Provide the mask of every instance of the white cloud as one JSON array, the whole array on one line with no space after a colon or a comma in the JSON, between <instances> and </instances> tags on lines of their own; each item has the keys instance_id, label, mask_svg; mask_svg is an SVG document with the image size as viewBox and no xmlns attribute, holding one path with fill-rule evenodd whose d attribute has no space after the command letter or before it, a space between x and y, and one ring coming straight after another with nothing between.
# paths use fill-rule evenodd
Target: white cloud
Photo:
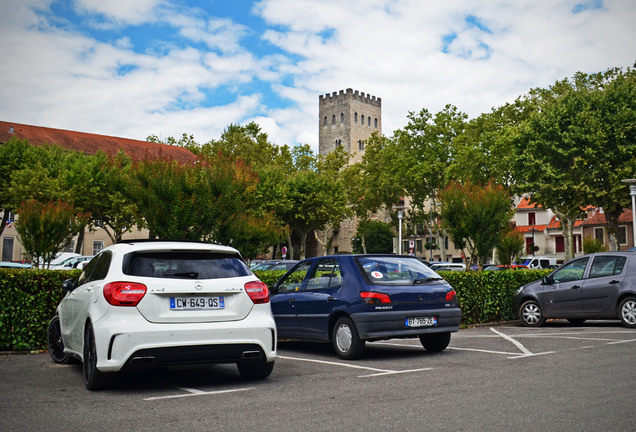
<instances>
[{"instance_id":1,"label":"white cloud","mask_svg":"<svg viewBox=\"0 0 636 432\"><path fill-rule=\"evenodd\" d=\"M631 0L612 0L585 2L580 0L458 1L384 0L261 0L250 9L265 21L263 28L249 28L238 19L214 16L214 7L204 3L191 8L186 1L152 0L127 1L79 0L70 3L85 21L82 26L50 13L51 0L9 0L0 17L0 77L0 117L4 120L141 139L149 135L180 137L182 133L193 134L201 143L217 137L231 123L258 122L276 144L310 143L317 151L319 95L349 88L383 98L383 132L387 135L406 124L408 112L427 108L435 113L450 102L472 117L511 100L535 87L545 87L578 71L596 72L617 66L630 66L635 62L636 3ZM152 39L139 47L141 35Z\"/></svg>"}]
</instances>

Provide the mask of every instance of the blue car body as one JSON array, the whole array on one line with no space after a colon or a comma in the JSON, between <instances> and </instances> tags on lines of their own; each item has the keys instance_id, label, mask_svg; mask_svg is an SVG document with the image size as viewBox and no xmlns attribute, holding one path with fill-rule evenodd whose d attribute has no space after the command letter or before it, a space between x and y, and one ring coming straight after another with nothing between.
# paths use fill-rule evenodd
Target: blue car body
<instances>
[{"instance_id":1,"label":"blue car body","mask_svg":"<svg viewBox=\"0 0 636 432\"><path fill-rule=\"evenodd\" d=\"M405 338L420 337L427 334L450 333L458 330L461 316L455 293L451 286L436 273L414 257L390 255L338 255L312 258L300 262L280 279L272 289L271 305L277 326L279 339L290 339L329 342L333 342L335 326L339 319L345 317L352 321L358 337L363 342L394 338Z\"/></svg>"}]
</instances>

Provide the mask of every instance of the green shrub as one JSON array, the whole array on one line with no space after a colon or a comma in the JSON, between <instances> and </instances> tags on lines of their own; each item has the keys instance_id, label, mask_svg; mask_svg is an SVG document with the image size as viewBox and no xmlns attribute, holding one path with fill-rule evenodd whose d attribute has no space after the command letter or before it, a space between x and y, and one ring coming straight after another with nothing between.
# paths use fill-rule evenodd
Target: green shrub
<instances>
[{"instance_id":1,"label":"green shrub","mask_svg":"<svg viewBox=\"0 0 636 432\"><path fill-rule=\"evenodd\" d=\"M56 308L63 296L61 285L64 280L79 275L79 270L69 271L6 269L0 269L0 350L34 350L46 348L46 332L49 320L54 316Z\"/></svg>"},{"instance_id":2,"label":"green shrub","mask_svg":"<svg viewBox=\"0 0 636 432\"><path fill-rule=\"evenodd\" d=\"M64 294L61 288L63 280L78 276L79 271L29 270L0 269L0 350L36 350L46 348L46 330L50 319L54 316L56 308ZM513 320L512 301L515 292L520 286L539 279L550 272L546 270L511 270L494 272L440 272L441 276L449 282L457 292L459 304L462 311L462 325ZM286 271L256 271L256 275L271 288Z\"/></svg>"}]
</instances>

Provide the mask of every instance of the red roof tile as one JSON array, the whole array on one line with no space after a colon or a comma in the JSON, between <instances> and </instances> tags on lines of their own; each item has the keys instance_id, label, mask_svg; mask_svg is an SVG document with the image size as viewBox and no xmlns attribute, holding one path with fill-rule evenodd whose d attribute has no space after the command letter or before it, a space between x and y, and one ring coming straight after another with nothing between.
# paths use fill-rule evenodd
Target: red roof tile
<instances>
[{"instance_id":1,"label":"red roof tile","mask_svg":"<svg viewBox=\"0 0 636 432\"><path fill-rule=\"evenodd\" d=\"M597 213L594 217L588 218L583 221L583 225L587 226L592 225L603 225L607 223L606 219L605 214L601 213ZM623 213L619 216L618 223L632 223L632 211L629 209L625 209Z\"/></svg>"},{"instance_id":2,"label":"red roof tile","mask_svg":"<svg viewBox=\"0 0 636 432\"><path fill-rule=\"evenodd\" d=\"M561 221L555 216L553 216L547 227L549 229L561 229ZM574 227L577 227L582 225L584 221L579 219L577 219L576 221L575 219Z\"/></svg>"},{"instance_id":3,"label":"red roof tile","mask_svg":"<svg viewBox=\"0 0 636 432\"><path fill-rule=\"evenodd\" d=\"M198 157L185 148L143 141L58 129L0 121L0 143L5 143L13 136L23 139L28 139L30 144L35 145L57 144L66 149L78 151L87 154L96 154L100 149L110 156L117 154L121 150L134 160L165 158L171 159L181 163L194 163Z\"/></svg>"},{"instance_id":4,"label":"red roof tile","mask_svg":"<svg viewBox=\"0 0 636 432\"><path fill-rule=\"evenodd\" d=\"M525 197L521 199L521 200L517 206L517 210L525 210L538 209L542 209L542 206L538 204L535 202L531 202L529 198Z\"/></svg>"},{"instance_id":5,"label":"red roof tile","mask_svg":"<svg viewBox=\"0 0 636 432\"><path fill-rule=\"evenodd\" d=\"M541 232L545 230L546 229L546 225L533 225L535 226L529 225L525 225L523 226L517 226L516 225L515 230L523 234L524 233L531 233L534 226L535 233L536 232Z\"/></svg>"}]
</instances>

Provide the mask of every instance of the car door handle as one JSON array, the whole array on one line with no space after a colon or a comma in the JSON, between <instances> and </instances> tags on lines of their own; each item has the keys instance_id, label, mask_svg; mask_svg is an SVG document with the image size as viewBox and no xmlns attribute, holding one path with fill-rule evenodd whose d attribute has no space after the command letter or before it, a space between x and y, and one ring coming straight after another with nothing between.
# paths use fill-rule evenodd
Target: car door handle
<instances>
[{"instance_id":1,"label":"car door handle","mask_svg":"<svg viewBox=\"0 0 636 432\"><path fill-rule=\"evenodd\" d=\"M291 298L289 301L289 303L295 303L296 301L296 299L295 298Z\"/></svg>"},{"instance_id":2,"label":"car door handle","mask_svg":"<svg viewBox=\"0 0 636 432\"><path fill-rule=\"evenodd\" d=\"M578 289L582 287L578 285L574 285L570 288L573 289Z\"/></svg>"},{"instance_id":3,"label":"car door handle","mask_svg":"<svg viewBox=\"0 0 636 432\"><path fill-rule=\"evenodd\" d=\"M608 283L610 284L618 284L621 282L618 280L613 280Z\"/></svg>"},{"instance_id":4,"label":"car door handle","mask_svg":"<svg viewBox=\"0 0 636 432\"><path fill-rule=\"evenodd\" d=\"M332 296L328 296L327 299L329 301L335 301L336 299L336 298Z\"/></svg>"}]
</instances>

